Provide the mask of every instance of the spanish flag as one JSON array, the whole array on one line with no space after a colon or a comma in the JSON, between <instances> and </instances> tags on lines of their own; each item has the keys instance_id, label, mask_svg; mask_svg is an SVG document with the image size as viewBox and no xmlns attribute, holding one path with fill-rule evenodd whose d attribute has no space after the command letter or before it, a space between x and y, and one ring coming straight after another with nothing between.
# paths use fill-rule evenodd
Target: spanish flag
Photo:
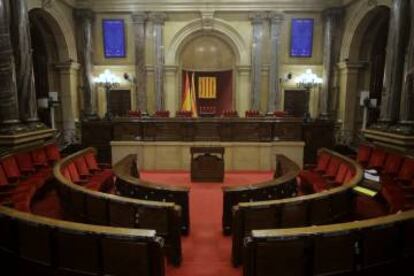
<instances>
[{"instance_id":1,"label":"spanish flag","mask_svg":"<svg viewBox=\"0 0 414 276\"><path fill-rule=\"evenodd\" d=\"M181 110L184 111L192 111L192 100L190 82L188 72L186 72L185 81L184 91L182 107Z\"/></svg>"}]
</instances>

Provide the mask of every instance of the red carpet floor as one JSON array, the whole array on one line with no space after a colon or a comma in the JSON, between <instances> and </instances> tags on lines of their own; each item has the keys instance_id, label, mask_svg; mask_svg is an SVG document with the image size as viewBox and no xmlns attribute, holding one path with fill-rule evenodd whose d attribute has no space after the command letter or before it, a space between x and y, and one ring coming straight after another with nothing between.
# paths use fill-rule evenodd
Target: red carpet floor
<instances>
[{"instance_id":1,"label":"red carpet floor","mask_svg":"<svg viewBox=\"0 0 414 276\"><path fill-rule=\"evenodd\" d=\"M222 205L222 193L221 186L226 185L235 186L245 184L262 182L272 179L272 173L226 173L225 183L191 183L189 174L181 172L172 173L148 172L140 172L142 179L149 181L173 185L187 186L191 186L190 197L190 215L191 231L189 236L182 239L183 255L183 260L182 264L178 269L171 266L167 267L167 276L238 276L242 275L242 268L235 269L231 266L231 238L223 236L221 229Z\"/></svg>"}]
</instances>

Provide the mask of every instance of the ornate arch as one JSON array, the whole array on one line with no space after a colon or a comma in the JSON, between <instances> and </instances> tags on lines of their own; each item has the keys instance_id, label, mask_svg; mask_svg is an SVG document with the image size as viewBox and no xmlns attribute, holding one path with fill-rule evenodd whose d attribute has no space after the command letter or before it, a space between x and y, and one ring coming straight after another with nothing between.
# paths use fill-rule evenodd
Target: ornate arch
<instances>
[{"instance_id":1,"label":"ornate arch","mask_svg":"<svg viewBox=\"0 0 414 276\"><path fill-rule=\"evenodd\" d=\"M180 54L182 49L190 39L203 33L208 32L208 34L216 36L224 40L232 49L235 55L237 66L249 64L249 58L248 50L240 33L234 28L224 21L217 19L210 19L206 24L206 21L201 19L197 19L184 26L180 31L176 33L172 40L166 55L166 65L178 65Z\"/></svg>"},{"instance_id":2,"label":"ornate arch","mask_svg":"<svg viewBox=\"0 0 414 276\"><path fill-rule=\"evenodd\" d=\"M355 9L355 11L346 26L344 34L343 45L340 56L342 61L343 60L353 57L355 47L362 38L363 33L362 28L367 25L363 23L369 21L371 17L375 15L375 11L379 6L391 8L391 0L378 0L374 2L368 1L361 1Z\"/></svg>"},{"instance_id":3,"label":"ornate arch","mask_svg":"<svg viewBox=\"0 0 414 276\"><path fill-rule=\"evenodd\" d=\"M44 7L42 6L41 1L29 1L28 5L29 11L36 10L38 9L42 11L43 18L47 23L50 27L52 31L58 45L58 56L60 62L66 62L70 60L77 61L77 54L76 41L74 32L71 20L67 16L67 11L61 10L63 9L59 7L59 3L55 2L51 4Z\"/></svg>"}]
</instances>

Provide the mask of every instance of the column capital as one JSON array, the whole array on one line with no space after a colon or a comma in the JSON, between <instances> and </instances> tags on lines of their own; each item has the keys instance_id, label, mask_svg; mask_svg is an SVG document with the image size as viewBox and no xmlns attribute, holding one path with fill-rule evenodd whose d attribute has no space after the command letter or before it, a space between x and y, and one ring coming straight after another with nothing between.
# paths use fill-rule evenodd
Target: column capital
<instances>
[{"instance_id":1,"label":"column capital","mask_svg":"<svg viewBox=\"0 0 414 276\"><path fill-rule=\"evenodd\" d=\"M90 9L83 8L79 9L75 9L74 11L74 15L76 19L83 20L93 21L95 18L95 13Z\"/></svg>"},{"instance_id":2,"label":"column capital","mask_svg":"<svg viewBox=\"0 0 414 276\"><path fill-rule=\"evenodd\" d=\"M78 71L80 68L80 64L71 60L70 60L66 62L56 63L54 64L55 68L60 71L66 71L73 70Z\"/></svg>"},{"instance_id":3,"label":"column capital","mask_svg":"<svg viewBox=\"0 0 414 276\"><path fill-rule=\"evenodd\" d=\"M254 24L263 24L264 20L267 18L267 14L264 12L254 12L249 14L249 18L253 25Z\"/></svg>"},{"instance_id":4,"label":"column capital","mask_svg":"<svg viewBox=\"0 0 414 276\"><path fill-rule=\"evenodd\" d=\"M148 18L148 17L147 13L143 12L136 12L131 15L132 21L135 24L144 24L145 22Z\"/></svg>"},{"instance_id":5,"label":"column capital","mask_svg":"<svg viewBox=\"0 0 414 276\"><path fill-rule=\"evenodd\" d=\"M153 22L153 23L162 24L168 19L168 17L166 13L158 12L154 12L149 14L149 20Z\"/></svg>"},{"instance_id":6,"label":"column capital","mask_svg":"<svg viewBox=\"0 0 414 276\"><path fill-rule=\"evenodd\" d=\"M271 24L278 24L282 22L283 22L284 18L284 15L282 13L276 12L270 12L268 16L269 20L270 20Z\"/></svg>"},{"instance_id":7,"label":"column capital","mask_svg":"<svg viewBox=\"0 0 414 276\"><path fill-rule=\"evenodd\" d=\"M333 8L329 8L323 11L323 15L325 19L331 18L335 18L340 17L345 13L345 9L342 7L331 7Z\"/></svg>"}]
</instances>

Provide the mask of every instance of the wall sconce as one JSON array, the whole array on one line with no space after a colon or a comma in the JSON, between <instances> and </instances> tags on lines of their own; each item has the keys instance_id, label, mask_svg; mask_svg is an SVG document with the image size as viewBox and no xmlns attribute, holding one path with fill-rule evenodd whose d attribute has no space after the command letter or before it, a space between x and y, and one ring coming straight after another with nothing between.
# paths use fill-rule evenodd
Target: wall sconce
<instances>
[{"instance_id":1,"label":"wall sconce","mask_svg":"<svg viewBox=\"0 0 414 276\"><path fill-rule=\"evenodd\" d=\"M109 100L109 96L111 89L118 87L119 87L120 83L120 79L115 75L108 69L107 69L102 73L98 76L98 77L94 79L95 84L98 86L105 88L106 99L106 103L107 111L105 115L105 119L110 120L113 118L110 108Z\"/></svg>"},{"instance_id":2,"label":"wall sconce","mask_svg":"<svg viewBox=\"0 0 414 276\"><path fill-rule=\"evenodd\" d=\"M302 88L305 89L308 94L308 99L306 102L306 108L305 106L306 111L304 115L304 121L307 122L310 120L309 107L309 101L310 97L309 97L311 89L316 88L314 87L319 87L323 82L322 78L318 77L317 75L313 73L311 69L307 69L306 71L295 79L298 88Z\"/></svg>"}]
</instances>

